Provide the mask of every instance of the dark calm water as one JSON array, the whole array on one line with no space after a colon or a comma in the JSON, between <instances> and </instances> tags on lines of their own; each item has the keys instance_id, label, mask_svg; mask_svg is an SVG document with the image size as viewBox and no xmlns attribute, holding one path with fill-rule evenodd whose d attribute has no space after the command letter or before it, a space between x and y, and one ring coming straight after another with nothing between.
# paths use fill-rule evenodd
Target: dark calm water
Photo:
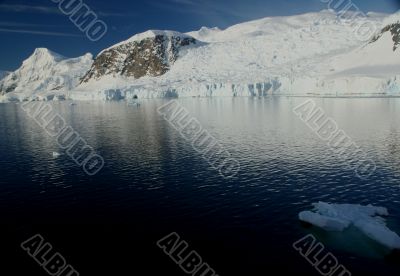
<instances>
[{"instance_id":1,"label":"dark calm water","mask_svg":"<svg viewBox=\"0 0 400 276\"><path fill-rule=\"evenodd\" d=\"M232 179L223 179L156 111L165 101L143 101L140 108L127 106L123 103L94 103L78 102L75 107L66 102L52 104L73 128L81 134L106 162L104 169L94 177L87 176L66 154L54 159L51 152L60 151L55 140L51 138L22 111L19 104L0 104L0 215L2 227L2 259L11 272L6 275L47 275L42 269L19 248L20 242L37 233L42 234L83 275L185 275L156 245L157 240L172 232L177 232L221 275L318 275L309 263L292 248L292 243L311 232L355 275L400 275L400 262L389 262L383 258L387 252L383 248L351 229L345 233L327 233L314 228L305 228L298 222L297 213L309 209L313 202L371 204L387 207L392 215L388 219L388 226L400 234L400 99L316 99L317 103L373 158L377 165L376 173L367 181L361 180L306 126L292 112L293 107L305 101L305 98L267 98L259 99L222 99L185 99L179 100L225 147L241 164L241 171Z\"/></svg>"}]
</instances>

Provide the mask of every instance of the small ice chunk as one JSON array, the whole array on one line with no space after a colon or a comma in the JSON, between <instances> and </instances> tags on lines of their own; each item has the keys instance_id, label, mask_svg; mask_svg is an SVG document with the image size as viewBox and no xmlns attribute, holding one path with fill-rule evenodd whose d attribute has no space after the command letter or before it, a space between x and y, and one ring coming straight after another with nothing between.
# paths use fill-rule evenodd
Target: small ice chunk
<instances>
[{"instance_id":1,"label":"small ice chunk","mask_svg":"<svg viewBox=\"0 0 400 276\"><path fill-rule=\"evenodd\" d=\"M307 222L311 224L327 230L328 231L342 231L348 227L351 223L350 221L332 217L325 216L312 212L308 211L304 211L299 214L299 219L302 221Z\"/></svg>"},{"instance_id":2,"label":"small ice chunk","mask_svg":"<svg viewBox=\"0 0 400 276\"><path fill-rule=\"evenodd\" d=\"M52 152L53 158L57 158L57 157L61 156L61 154L57 152L53 152L53 154Z\"/></svg>"},{"instance_id":3,"label":"small ice chunk","mask_svg":"<svg viewBox=\"0 0 400 276\"><path fill-rule=\"evenodd\" d=\"M351 225L353 225L370 238L391 249L400 249L400 236L391 230L386 226L385 221L381 216L388 216L389 214L388 209L381 207L377 207L370 205L366 206L350 204L332 204L321 202L313 204L315 209L312 211L299 212L299 219L321 228L327 231L343 231Z\"/></svg>"}]
</instances>

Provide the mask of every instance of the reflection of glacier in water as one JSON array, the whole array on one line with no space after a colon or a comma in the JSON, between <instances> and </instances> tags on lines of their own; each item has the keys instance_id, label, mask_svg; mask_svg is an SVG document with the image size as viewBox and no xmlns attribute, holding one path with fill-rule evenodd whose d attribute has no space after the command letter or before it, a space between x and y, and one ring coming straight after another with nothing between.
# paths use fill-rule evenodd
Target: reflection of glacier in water
<instances>
[{"instance_id":1,"label":"reflection of glacier in water","mask_svg":"<svg viewBox=\"0 0 400 276\"><path fill-rule=\"evenodd\" d=\"M388 227L399 234L400 226L396 218L400 217L399 199L400 159L400 99L319 99L315 100L377 164L376 173L367 181L361 180L339 160L320 139L303 124L291 110L306 100L302 98L269 97L259 98L177 99L241 164L241 172L233 178L225 180L157 113L157 108L164 104L164 100L141 100L139 109L117 102L81 102L71 108L67 102L51 103L65 119L106 161L106 165L98 175L89 177L71 160L64 155L54 159L49 152L60 152L56 143L25 115L17 104L0 104L0 166L2 170L0 181L0 208L4 222L18 220L22 225L24 221L72 223L78 221L98 223L133 222L146 239L152 240L150 233L156 229L163 233L170 232L169 226L184 227L185 236L190 236L208 248L216 248L215 239L224 244L235 244L233 248L218 248L220 254L228 256L218 262L225 275L233 275L237 272L258 272L266 267L286 272L309 273L309 266L281 267L282 260L301 265L304 261L294 252L291 256L292 244L308 231L298 223L298 212L309 209L313 202L351 203L386 207L390 212ZM359 238L361 234L349 229L348 235L369 254L355 256L350 247L354 244L335 234L316 233L317 237L355 274L397 275L398 268L387 265L382 259L386 253L380 248ZM242 260L232 263L232 259Z\"/></svg>"}]
</instances>

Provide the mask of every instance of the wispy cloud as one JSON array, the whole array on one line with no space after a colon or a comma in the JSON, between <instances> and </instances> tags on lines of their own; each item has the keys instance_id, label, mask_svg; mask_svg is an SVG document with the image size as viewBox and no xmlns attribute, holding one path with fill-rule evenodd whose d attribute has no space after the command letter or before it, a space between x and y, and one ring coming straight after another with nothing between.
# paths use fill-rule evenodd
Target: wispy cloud
<instances>
[{"instance_id":1,"label":"wispy cloud","mask_svg":"<svg viewBox=\"0 0 400 276\"><path fill-rule=\"evenodd\" d=\"M191 5L196 6L200 3L199 2L191 0L170 0L174 3L180 4Z\"/></svg>"},{"instance_id":2,"label":"wispy cloud","mask_svg":"<svg viewBox=\"0 0 400 276\"><path fill-rule=\"evenodd\" d=\"M136 16L136 14L132 13L126 13L110 12L103 12L101 11L96 13L101 17L123 17Z\"/></svg>"},{"instance_id":3,"label":"wispy cloud","mask_svg":"<svg viewBox=\"0 0 400 276\"><path fill-rule=\"evenodd\" d=\"M206 7L203 3L197 3L190 0L171 0L170 2L166 1L151 1L146 4L148 4L154 7L164 10L169 10L174 12L183 13L188 14L186 13L201 15L206 15L215 14L217 10L213 9L210 9L210 7ZM176 5L170 5L172 4L170 3L174 4Z\"/></svg>"},{"instance_id":4,"label":"wispy cloud","mask_svg":"<svg viewBox=\"0 0 400 276\"><path fill-rule=\"evenodd\" d=\"M244 8L248 7L240 1L233 1L228 4L219 2L212 0L201 0L197 1L191 0L157 0L149 2L149 4L161 9L165 9L172 10L176 12L185 13L189 13L201 15L222 16L230 16L235 18L248 20L254 17L255 11L261 7L252 7L250 12Z\"/></svg>"},{"instance_id":5,"label":"wispy cloud","mask_svg":"<svg viewBox=\"0 0 400 276\"><path fill-rule=\"evenodd\" d=\"M8 12L21 13L32 13L53 14L62 14L57 5L53 6L54 7L46 6L25 5L17 4L0 4L0 11ZM95 12L101 17L116 17L133 16L136 14L128 13L111 12L107 12L97 11L99 12ZM182 0L180 1L184 1L186 0ZM191 0L187 0L185 1L189 1Z\"/></svg>"},{"instance_id":6,"label":"wispy cloud","mask_svg":"<svg viewBox=\"0 0 400 276\"><path fill-rule=\"evenodd\" d=\"M34 30L20 29L16 29L0 28L0 32L15 33L31 34L36 35L56 36L67 37L83 37L83 35L79 35L67 33L57 32L38 31Z\"/></svg>"},{"instance_id":7,"label":"wispy cloud","mask_svg":"<svg viewBox=\"0 0 400 276\"><path fill-rule=\"evenodd\" d=\"M8 4L0 4L0 11L5 11L10 12L21 13L25 12L26 13L36 13L55 14L61 14L61 11L56 7L40 6L24 5L16 4L12 5Z\"/></svg>"},{"instance_id":8,"label":"wispy cloud","mask_svg":"<svg viewBox=\"0 0 400 276\"><path fill-rule=\"evenodd\" d=\"M198 16L203 19L203 22L205 18L210 24L215 24L221 27L225 27L230 21L226 18L236 18L243 21L248 20L252 18L241 12L242 8L234 4L236 3L231 3L228 5L225 3L219 3L215 1L207 0L200 0L196 1L192 0L156 0L147 2L150 5L159 9L164 10L168 10L172 12L187 14L192 14Z\"/></svg>"},{"instance_id":9,"label":"wispy cloud","mask_svg":"<svg viewBox=\"0 0 400 276\"><path fill-rule=\"evenodd\" d=\"M57 27L57 28L61 26L50 25L42 24L24 23L19 22L5 21L0 21L0 26L3 27Z\"/></svg>"}]
</instances>

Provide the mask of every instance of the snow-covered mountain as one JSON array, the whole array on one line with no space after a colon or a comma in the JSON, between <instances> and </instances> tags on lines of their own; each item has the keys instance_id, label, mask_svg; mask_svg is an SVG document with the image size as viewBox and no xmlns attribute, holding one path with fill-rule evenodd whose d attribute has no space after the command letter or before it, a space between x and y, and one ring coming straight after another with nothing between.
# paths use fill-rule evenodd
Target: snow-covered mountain
<instances>
[{"instance_id":1,"label":"snow-covered mountain","mask_svg":"<svg viewBox=\"0 0 400 276\"><path fill-rule=\"evenodd\" d=\"M132 97L147 98L175 96L183 97L196 96L261 96L271 94L322 95L400 95L399 23L400 14L390 16L374 13L356 17L350 22L330 9L319 12L285 17L272 17L239 24L223 30L204 27L199 30L184 34L171 31L150 31L136 35L101 52L92 63L89 57L81 59L77 64L84 63L80 70L67 69L62 73L66 76L74 75L73 80L64 86L68 89L81 82L67 95L73 99L128 99ZM355 25L374 25L378 31L368 42L358 40ZM59 87L52 85L36 86L37 90L47 91ZM16 86L24 88L31 84L35 78L25 78L25 84ZM12 88L12 74L6 78L8 85L6 89ZM41 71L35 77L43 80L47 79ZM21 84L21 78L14 83ZM39 62L32 61L31 66Z\"/></svg>"},{"instance_id":2,"label":"snow-covered mountain","mask_svg":"<svg viewBox=\"0 0 400 276\"><path fill-rule=\"evenodd\" d=\"M37 48L31 56L23 62L22 66L17 70L11 73L0 81L0 95L7 94L8 97L12 97L18 99L33 95L38 92L59 91L64 91L73 89L78 85L79 81L89 69L93 62L92 54L87 54L81 57L69 59L44 48Z\"/></svg>"},{"instance_id":3,"label":"snow-covered mountain","mask_svg":"<svg viewBox=\"0 0 400 276\"><path fill-rule=\"evenodd\" d=\"M366 44L357 39L354 23L344 20L341 16L330 10L320 12L286 17L271 17L235 25L225 30L203 28L198 31L186 33L205 43L196 47L192 47L179 57L166 73L157 77L146 76L138 79L127 78L118 76L113 78L105 77L90 81L82 86L78 87L79 92L73 94L75 98L94 97L81 91L98 91L99 86L108 93L117 92L128 98L135 95L140 97L191 96L241 96L275 94L336 94L341 92L343 80L332 81L331 75L341 69L332 67L333 57L354 51ZM357 17L359 24L368 23L376 25L378 29L383 28L384 15L370 13L367 17ZM103 97L100 92L96 97ZM335 82L339 83L336 90ZM349 93L359 93L354 90ZM350 92L346 90L342 94Z\"/></svg>"}]
</instances>

